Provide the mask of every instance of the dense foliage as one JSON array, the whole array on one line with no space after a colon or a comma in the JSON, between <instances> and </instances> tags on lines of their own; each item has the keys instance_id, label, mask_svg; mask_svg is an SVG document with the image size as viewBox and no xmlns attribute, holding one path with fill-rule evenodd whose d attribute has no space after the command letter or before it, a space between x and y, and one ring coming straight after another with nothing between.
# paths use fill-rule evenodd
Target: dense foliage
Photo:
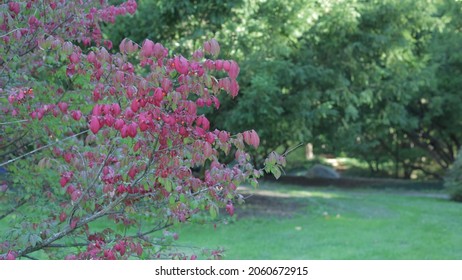
<instances>
[{"instance_id":1,"label":"dense foliage","mask_svg":"<svg viewBox=\"0 0 462 280\"><path fill-rule=\"evenodd\" d=\"M149 34L159 39L180 38L171 48L194 47L204 36L213 36L223 42L222 51L231 54L241 66L240 85L241 94L246 97L238 100L223 100L219 114L209 113L212 126L233 131L254 128L262 137L262 146L258 151L262 154L279 147L289 147L299 142L313 142L317 153L344 154L366 160L372 172L378 173L392 162L395 176L408 178L413 174L440 177L453 161L461 140L461 97L458 92L462 82L460 67L462 60L458 49L462 42L461 26L462 2L451 0L414 1L410 0L362 1L343 1L331 0L315 1L299 0L287 2L278 0L262 1L245 0L237 1L199 1L146 1L139 2L142 9L131 18L121 18L117 29L109 28L104 31L111 38L122 38L121 33L137 41ZM218 7L227 12L217 13Z\"/></svg>"},{"instance_id":2,"label":"dense foliage","mask_svg":"<svg viewBox=\"0 0 462 280\"><path fill-rule=\"evenodd\" d=\"M459 152L454 163L448 172L445 177L445 186L448 190L450 194L450 198L455 201L462 202L462 153Z\"/></svg>"},{"instance_id":3,"label":"dense foliage","mask_svg":"<svg viewBox=\"0 0 462 280\"><path fill-rule=\"evenodd\" d=\"M162 45L147 39L136 41L125 39L118 44L118 52L111 52L113 42L103 39L99 26L100 22L112 23L118 15L133 14L138 5L132 0L116 6L109 5L104 1L11 1L1 4L0 40L1 130L0 145L2 174L0 220L10 226L0 241L0 259L45 257L76 259L179 258L197 258L195 254L170 251L168 245L179 237L167 229L173 224L198 220L207 212L214 219L222 207L231 217L234 213L234 203L242 198L237 191L237 186L246 180L255 186L264 169L255 169L246 150L259 147L260 138L253 129L234 134L224 130L212 129L208 118L199 112L203 108L214 110L220 107L219 94L225 93L234 99L240 90L236 80L241 68L235 61L219 59L220 46L215 39L208 40L188 57L170 51ZM284 164L284 158L273 152L265 162L265 170L280 176L279 164ZM221 154L234 157L233 165L221 161ZM211 251L208 257L220 257L220 251ZM201 166L201 174L192 171Z\"/></svg>"}]
</instances>

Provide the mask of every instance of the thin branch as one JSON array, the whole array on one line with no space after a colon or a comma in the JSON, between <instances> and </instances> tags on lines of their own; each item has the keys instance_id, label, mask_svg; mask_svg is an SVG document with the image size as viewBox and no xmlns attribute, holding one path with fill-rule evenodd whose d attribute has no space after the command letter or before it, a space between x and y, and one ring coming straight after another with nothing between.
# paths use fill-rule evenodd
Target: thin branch
<instances>
[{"instance_id":1,"label":"thin branch","mask_svg":"<svg viewBox=\"0 0 462 280\"><path fill-rule=\"evenodd\" d=\"M303 143L299 143L298 145L285 151L283 154L283 156L286 156L290 153L297 149L303 145L305 144Z\"/></svg>"},{"instance_id":2,"label":"thin branch","mask_svg":"<svg viewBox=\"0 0 462 280\"><path fill-rule=\"evenodd\" d=\"M32 257L28 255L24 255L23 257L24 257L31 260L39 260L36 258Z\"/></svg>"},{"instance_id":3,"label":"thin branch","mask_svg":"<svg viewBox=\"0 0 462 280\"><path fill-rule=\"evenodd\" d=\"M78 247L84 247L88 245L88 243L75 243L73 244L50 244L45 247L48 248L61 248Z\"/></svg>"},{"instance_id":4,"label":"thin branch","mask_svg":"<svg viewBox=\"0 0 462 280\"><path fill-rule=\"evenodd\" d=\"M94 178L92 183L91 184L80 197L75 203L75 205L72 211L71 217L69 220L69 221L73 219L72 218L80 203L86 194L88 194L90 190L94 187L104 168L108 160L114 149L114 144L112 144L106 156L106 157L101 165L101 166L98 172Z\"/></svg>"},{"instance_id":5,"label":"thin branch","mask_svg":"<svg viewBox=\"0 0 462 280\"><path fill-rule=\"evenodd\" d=\"M50 147L57 144L58 143L63 142L67 140L75 137L88 132L90 130L86 130L84 131L79 133L65 138L61 140L49 144L39 148L20 156L7 161L2 163L0 163L0 167L16 161L27 156L35 153L39 151Z\"/></svg>"},{"instance_id":6,"label":"thin branch","mask_svg":"<svg viewBox=\"0 0 462 280\"><path fill-rule=\"evenodd\" d=\"M158 231L169 227L173 225L173 223L167 223L162 226L159 226L143 233L138 233L135 235L134 235L130 237L142 238L148 235Z\"/></svg>"},{"instance_id":7,"label":"thin branch","mask_svg":"<svg viewBox=\"0 0 462 280\"><path fill-rule=\"evenodd\" d=\"M75 204L71 212L71 214L69 218L69 226L79 206L81 201L82 201L86 194L88 194L93 187L94 187L104 168L107 162L107 161L112 153L114 148L114 144L113 143L109 149L108 153L101 166L92 183L85 191L75 203Z\"/></svg>"},{"instance_id":8,"label":"thin branch","mask_svg":"<svg viewBox=\"0 0 462 280\"><path fill-rule=\"evenodd\" d=\"M13 140L9 143L5 145L0 147L1 149L5 149L21 140L23 138L28 134L28 131L26 131L26 132L17 138Z\"/></svg>"},{"instance_id":9,"label":"thin branch","mask_svg":"<svg viewBox=\"0 0 462 280\"><path fill-rule=\"evenodd\" d=\"M18 147L16 147L12 150L6 152L2 154L0 154L0 158L4 157L10 154L12 154L21 149L33 143L38 140L40 139L35 139L25 143ZM18 142L13 142L13 144L16 143Z\"/></svg>"},{"instance_id":10,"label":"thin branch","mask_svg":"<svg viewBox=\"0 0 462 280\"><path fill-rule=\"evenodd\" d=\"M4 214L0 215L0 220L4 219L4 218L18 210L18 208L19 208L23 205L27 203L30 199L24 199L20 200L18 204L16 206L9 210Z\"/></svg>"},{"instance_id":11,"label":"thin branch","mask_svg":"<svg viewBox=\"0 0 462 280\"><path fill-rule=\"evenodd\" d=\"M156 152L155 150L157 147L158 142L159 138L157 137L153 147L153 151L150 158L149 159L148 165L146 167L143 173L140 177L136 179L133 185L134 186L138 184L147 174L147 173L151 166L154 160L154 156Z\"/></svg>"},{"instance_id":12,"label":"thin branch","mask_svg":"<svg viewBox=\"0 0 462 280\"><path fill-rule=\"evenodd\" d=\"M74 231L79 228L97 219L106 215L126 198L127 193L125 193L112 202L105 208L82 219L78 221L74 228L69 225L68 224L65 228L39 243L34 246L27 247L23 250L18 250L18 258L22 257L28 254L42 249L49 246L54 242L66 236Z\"/></svg>"},{"instance_id":13,"label":"thin branch","mask_svg":"<svg viewBox=\"0 0 462 280\"><path fill-rule=\"evenodd\" d=\"M2 38L9 35L10 34L14 32L23 29L21 28L18 28L14 29L9 32L2 35L0 35L0 38Z\"/></svg>"},{"instance_id":14,"label":"thin branch","mask_svg":"<svg viewBox=\"0 0 462 280\"><path fill-rule=\"evenodd\" d=\"M0 125L6 125L20 123L24 122L28 122L28 120L19 120L15 121L8 122L2 123L0 123Z\"/></svg>"}]
</instances>

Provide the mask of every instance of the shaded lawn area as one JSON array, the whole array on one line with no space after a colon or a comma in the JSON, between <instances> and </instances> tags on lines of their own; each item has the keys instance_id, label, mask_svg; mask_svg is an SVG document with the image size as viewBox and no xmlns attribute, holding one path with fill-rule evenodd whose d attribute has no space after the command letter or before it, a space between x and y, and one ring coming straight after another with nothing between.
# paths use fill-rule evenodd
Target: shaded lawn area
<instances>
[{"instance_id":1,"label":"shaded lawn area","mask_svg":"<svg viewBox=\"0 0 462 280\"><path fill-rule=\"evenodd\" d=\"M449 201L440 193L434 193L398 190L342 190L338 188L307 188L271 183L265 183L256 191L246 189L243 191L255 194L237 209L237 220L226 223L216 223L216 230L213 225L182 225L178 227L179 241L182 245L214 248L221 247L225 249L225 259L348 259L462 259L462 204Z\"/></svg>"}]
</instances>

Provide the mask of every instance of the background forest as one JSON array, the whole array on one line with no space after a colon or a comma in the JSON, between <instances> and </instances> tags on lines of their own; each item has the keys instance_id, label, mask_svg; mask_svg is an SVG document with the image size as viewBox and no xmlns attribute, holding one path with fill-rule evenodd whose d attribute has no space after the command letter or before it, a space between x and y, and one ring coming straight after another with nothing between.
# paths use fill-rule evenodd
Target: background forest
<instances>
[{"instance_id":1,"label":"background forest","mask_svg":"<svg viewBox=\"0 0 462 280\"><path fill-rule=\"evenodd\" d=\"M314 144L315 153L357 158L365 162L373 174L388 174L400 178L433 177L441 178L454 160L462 138L461 119L462 56L460 50L462 43L462 1L444 0L424 1L401 0L370 1L312 0L278 1L237 0L227 1L158 1L140 0L138 12L134 16L117 18L117 24L104 27L104 34L117 45L125 37L139 42L148 36L175 51L192 51L207 38L215 37L221 43L223 55L234 57L241 66L240 93L246 97L235 100L222 100L220 111L210 115L215 127L236 131L241 128L254 129L261 135L262 144L258 152L262 156L275 149L287 149L301 142Z\"/></svg>"}]
</instances>

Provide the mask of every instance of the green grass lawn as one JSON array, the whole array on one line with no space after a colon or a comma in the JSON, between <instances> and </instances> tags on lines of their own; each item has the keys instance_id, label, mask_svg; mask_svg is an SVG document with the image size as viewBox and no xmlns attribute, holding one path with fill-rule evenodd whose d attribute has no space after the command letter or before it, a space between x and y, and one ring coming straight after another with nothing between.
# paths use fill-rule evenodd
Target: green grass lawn
<instances>
[{"instance_id":1,"label":"green grass lawn","mask_svg":"<svg viewBox=\"0 0 462 280\"><path fill-rule=\"evenodd\" d=\"M408 191L396 189L383 190L369 189L310 188L270 183L262 183L258 190L246 189L242 192L255 194L246 203L237 207L236 214L231 220L207 224L182 224L170 230L178 232L180 239L178 240L179 250L194 253L201 256L201 248L225 248L224 259L282 259L286 260L299 259L462 259L462 204L449 201L440 193L425 191ZM91 228L104 228L108 225L103 221L92 224ZM39 259L47 257L41 252L33 255ZM5 223L0 223L1 232L7 230ZM227 217L223 210L221 217Z\"/></svg>"},{"instance_id":2,"label":"green grass lawn","mask_svg":"<svg viewBox=\"0 0 462 280\"><path fill-rule=\"evenodd\" d=\"M261 214L244 217L228 224L218 223L216 229L211 225L183 225L177 228L181 245L215 248L220 247L225 249L225 259L387 259L462 259L462 204L451 202L446 199L423 192L418 192L367 190L345 190L321 188L305 188L272 184L263 184L257 192L273 199L284 198L283 204L290 208L292 204L297 205L297 210L289 217L278 215L265 216ZM249 206L243 213L251 212L253 207Z\"/></svg>"}]
</instances>

